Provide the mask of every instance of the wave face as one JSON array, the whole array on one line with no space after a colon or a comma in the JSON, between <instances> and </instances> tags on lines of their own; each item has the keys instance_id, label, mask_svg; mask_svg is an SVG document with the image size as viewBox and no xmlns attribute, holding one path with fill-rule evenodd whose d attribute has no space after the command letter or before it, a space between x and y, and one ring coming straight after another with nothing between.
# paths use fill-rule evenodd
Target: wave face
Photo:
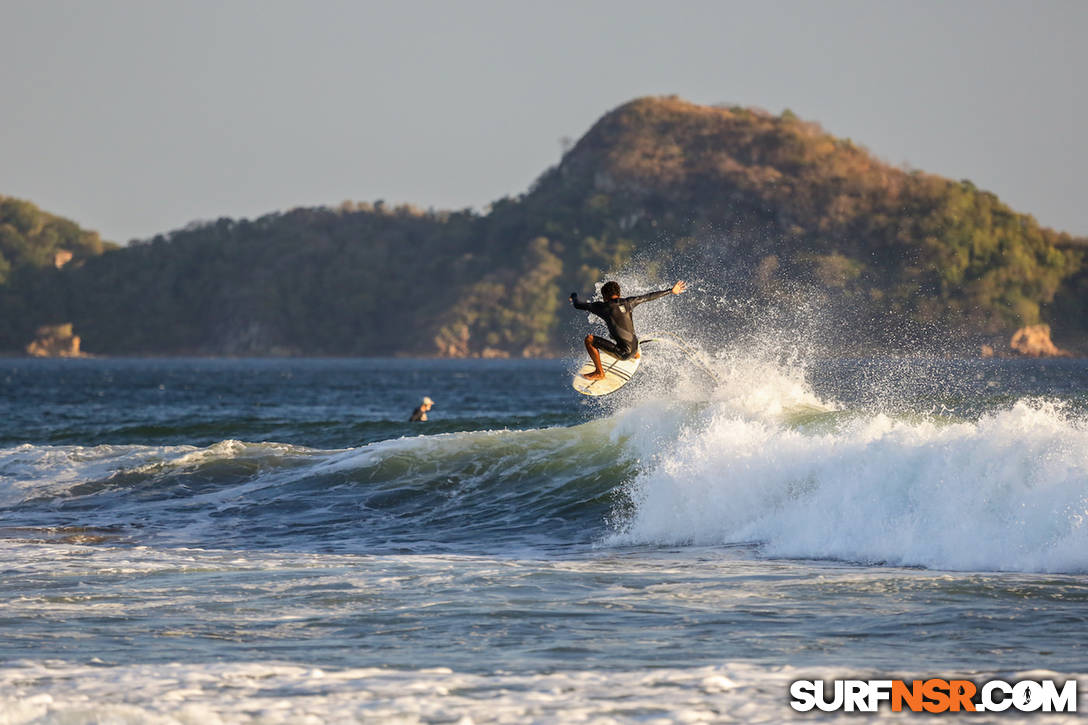
<instances>
[{"instance_id":1,"label":"wave face","mask_svg":"<svg viewBox=\"0 0 1088 725\"><path fill-rule=\"evenodd\" d=\"M290 548L328 551L433 550L451 546L496 548L514 543L548 545L588 540L601 529L618 483L632 476L632 463L605 424L590 423L575 428L461 433L398 439L330 452L282 444L225 441L206 447L99 446L91 448L21 446L0 451L0 499L7 527L102 534L136 542L209 547Z\"/></svg>"},{"instance_id":2,"label":"wave face","mask_svg":"<svg viewBox=\"0 0 1088 725\"><path fill-rule=\"evenodd\" d=\"M0 449L0 509L5 533L22 537L101 537L140 544L342 552L501 552L517 548L746 545L767 556L828 559L949 569L1080 573L1088 570L1088 365L1081 360L1054 363L894 361L800 365L788 356L759 357L747 352L707 354L697 350L698 366L673 345L647 346L648 361L637 384L572 414L554 397L545 409L534 409L533 397L507 400L501 410L482 398L477 378L493 387L500 377L463 375L465 406L480 399L478 419L448 419L430 432L515 421L526 430L481 430L401 437L342 447L228 440L198 445L101 444L89 446L24 443ZM378 426L396 410L377 406L371 420L345 424ZM313 420L343 419L322 397ZM95 422L107 438L116 421ZM590 422L546 427L578 416ZM307 408L295 402L278 416ZM202 399L195 377L191 398ZM402 436L403 423L387 431Z\"/></svg>"}]
</instances>

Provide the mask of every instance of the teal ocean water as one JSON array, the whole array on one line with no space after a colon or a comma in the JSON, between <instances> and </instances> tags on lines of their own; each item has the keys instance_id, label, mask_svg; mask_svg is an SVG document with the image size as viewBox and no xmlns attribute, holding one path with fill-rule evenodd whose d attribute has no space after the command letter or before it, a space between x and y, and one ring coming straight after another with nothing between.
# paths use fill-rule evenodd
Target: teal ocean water
<instances>
[{"instance_id":1,"label":"teal ocean water","mask_svg":"<svg viewBox=\"0 0 1088 725\"><path fill-rule=\"evenodd\" d=\"M699 351L709 374L670 348L648 348L642 372L629 388L597 402L580 397L568 385L576 360L0 360L0 723L513 722L776 722L814 719L788 709L791 680L842 677L1080 677L1088 684L1088 361L815 360ZM438 402L426 424L406 422L423 394ZM1031 722L1055 722L1072 716L1034 715Z\"/></svg>"}]
</instances>

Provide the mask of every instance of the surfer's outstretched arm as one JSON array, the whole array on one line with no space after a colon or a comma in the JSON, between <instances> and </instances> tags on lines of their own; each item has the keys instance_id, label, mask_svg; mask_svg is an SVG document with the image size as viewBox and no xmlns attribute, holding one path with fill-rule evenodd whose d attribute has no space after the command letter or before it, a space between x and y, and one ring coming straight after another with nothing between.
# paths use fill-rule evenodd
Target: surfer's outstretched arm
<instances>
[{"instance_id":1,"label":"surfer's outstretched arm","mask_svg":"<svg viewBox=\"0 0 1088 725\"><path fill-rule=\"evenodd\" d=\"M636 306L644 302L655 300L670 294L678 295L686 291L686 283L682 280L675 283L672 287L667 289L636 296L626 298L626 302L632 307Z\"/></svg>"}]
</instances>

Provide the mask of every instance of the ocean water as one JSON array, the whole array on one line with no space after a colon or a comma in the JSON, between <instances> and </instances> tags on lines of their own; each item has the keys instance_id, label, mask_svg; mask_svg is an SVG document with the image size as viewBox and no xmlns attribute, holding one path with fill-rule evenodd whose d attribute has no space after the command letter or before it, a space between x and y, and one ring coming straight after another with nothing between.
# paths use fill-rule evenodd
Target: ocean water
<instances>
[{"instance_id":1,"label":"ocean water","mask_svg":"<svg viewBox=\"0 0 1088 725\"><path fill-rule=\"evenodd\" d=\"M598 402L577 396L567 380L577 361L293 360L0 360L0 723L707 722L859 721L857 716L799 714L788 708L790 681L840 677L1088 678L1088 360L835 360L698 348L699 366L668 345L652 347L634 384ZM438 401L427 424L405 422L423 394ZM1075 715L1035 715L1029 722L1065 722ZM1012 722L1017 717L975 716L969 722Z\"/></svg>"}]
</instances>

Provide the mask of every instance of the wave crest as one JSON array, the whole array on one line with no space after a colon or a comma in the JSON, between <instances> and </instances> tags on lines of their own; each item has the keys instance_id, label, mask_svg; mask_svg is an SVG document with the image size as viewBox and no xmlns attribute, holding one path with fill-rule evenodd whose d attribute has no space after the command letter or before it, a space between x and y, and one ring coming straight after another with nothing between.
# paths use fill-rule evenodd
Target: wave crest
<instances>
[{"instance_id":1,"label":"wave crest","mask_svg":"<svg viewBox=\"0 0 1088 725\"><path fill-rule=\"evenodd\" d=\"M765 553L777 556L838 559L963 570L1088 571L1088 428L1050 402L1020 401L1009 409L966 422L897 419L881 414L839 419L828 431L748 419L721 405L710 406L701 427L689 429L653 470L642 473L626 488L635 506L607 544L706 544L758 542Z\"/></svg>"}]
</instances>

